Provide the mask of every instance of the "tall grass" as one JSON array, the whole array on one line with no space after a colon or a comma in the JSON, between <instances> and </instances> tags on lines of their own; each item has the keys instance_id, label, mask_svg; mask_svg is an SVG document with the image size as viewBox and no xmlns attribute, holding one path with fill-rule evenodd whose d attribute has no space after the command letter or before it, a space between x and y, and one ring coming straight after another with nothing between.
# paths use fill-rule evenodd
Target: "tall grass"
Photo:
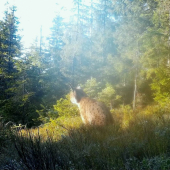
<instances>
[{"instance_id":1,"label":"tall grass","mask_svg":"<svg viewBox=\"0 0 170 170\"><path fill-rule=\"evenodd\" d=\"M33 170L46 170L69 169L94 169L98 170L102 169L120 169L124 170L141 169L153 170L170 169L170 121L167 116L169 113L161 108L152 106L145 109L144 111L134 112L128 107L122 107L121 109L113 111L113 115L115 119L114 124L106 127L86 127L81 124L81 120L77 117L74 118L75 122L70 118L66 119L66 117L63 122L61 120L53 121L41 128L30 131L21 131L16 133L13 139L14 145L18 154L17 165L20 169ZM166 114L166 119L164 118Z\"/></svg>"}]
</instances>

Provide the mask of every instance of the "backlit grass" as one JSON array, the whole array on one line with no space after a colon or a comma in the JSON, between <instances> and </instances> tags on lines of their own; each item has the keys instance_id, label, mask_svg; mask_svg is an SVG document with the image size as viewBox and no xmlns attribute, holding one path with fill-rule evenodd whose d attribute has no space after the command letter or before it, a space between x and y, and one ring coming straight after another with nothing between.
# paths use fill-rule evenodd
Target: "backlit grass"
<instances>
[{"instance_id":1,"label":"backlit grass","mask_svg":"<svg viewBox=\"0 0 170 170\"><path fill-rule=\"evenodd\" d=\"M140 169L170 169L170 120L164 117L168 115L168 111L156 106L152 106L139 111L134 112L128 107L123 107L118 110L114 110L112 113L115 120L114 124L106 127L89 127L83 126L80 117L74 117L60 118L56 120L51 120L51 122L41 127L30 130L23 130L15 134L13 140L18 156L17 162L14 166L23 167L26 169L40 169L44 170L51 169L49 170L62 169Z\"/></svg>"}]
</instances>

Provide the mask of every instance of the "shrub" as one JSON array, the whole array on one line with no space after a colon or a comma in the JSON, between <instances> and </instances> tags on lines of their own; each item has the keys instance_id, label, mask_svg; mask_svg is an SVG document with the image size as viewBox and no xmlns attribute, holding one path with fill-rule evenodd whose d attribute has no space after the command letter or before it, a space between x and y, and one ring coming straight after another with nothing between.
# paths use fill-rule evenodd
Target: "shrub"
<instances>
[{"instance_id":1,"label":"shrub","mask_svg":"<svg viewBox=\"0 0 170 170\"><path fill-rule=\"evenodd\" d=\"M64 98L62 98L58 100L57 99L57 103L58 104L54 105L54 110L57 111L58 115L61 116L67 117L68 116L77 116L78 114L78 110L77 106L72 104L70 101L70 99L69 94Z\"/></svg>"}]
</instances>

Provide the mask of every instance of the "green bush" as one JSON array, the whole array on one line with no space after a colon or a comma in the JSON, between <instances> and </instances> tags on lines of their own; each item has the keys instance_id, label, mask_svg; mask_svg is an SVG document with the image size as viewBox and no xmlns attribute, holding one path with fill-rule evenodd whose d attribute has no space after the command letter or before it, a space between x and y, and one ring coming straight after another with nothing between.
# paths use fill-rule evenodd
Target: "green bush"
<instances>
[{"instance_id":1,"label":"green bush","mask_svg":"<svg viewBox=\"0 0 170 170\"><path fill-rule=\"evenodd\" d=\"M70 102L70 99L69 94L64 97L66 98L59 98L61 99L57 100L56 105L53 105L53 108L49 109L45 107L45 106L41 104L41 108L42 108L41 110L37 110L37 112L39 115L39 120L43 122L43 123L47 123L50 122L51 119L56 119L60 117L72 117L77 116L79 112L78 111L78 107Z\"/></svg>"},{"instance_id":2,"label":"green bush","mask_svg":"<svg viewBox=\"0 0 170 170\"><path fill-rule=\"evenodd\" d=\"M78 113L78 107L75 105L71 103L70 99L69 94L64 98L60 98L62 99L57 100L57 104L55 105L54 106L54 111L56 111L60 117L62 116L66 117L70 116L74 116L78 115L79 111Z\"/></svg>"}]
</instances>

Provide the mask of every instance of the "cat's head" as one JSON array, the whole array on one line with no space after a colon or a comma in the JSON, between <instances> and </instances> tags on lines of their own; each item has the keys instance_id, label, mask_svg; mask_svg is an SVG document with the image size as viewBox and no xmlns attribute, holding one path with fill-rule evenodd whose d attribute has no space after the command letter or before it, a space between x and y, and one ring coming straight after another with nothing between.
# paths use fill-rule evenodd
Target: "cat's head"
<instances>
[{"instance_id":1,"label":"cat's head","mask_svg":"<svg viewBox=\"0 0 170 170\"><path fill-rule=\"evenodd\" d=\"M79 87L78 87L74 89L73 88L70 94L70 99L72 103L78 104L82 98L87 96L85 92Z\"/></svg>"}]
</instances>

